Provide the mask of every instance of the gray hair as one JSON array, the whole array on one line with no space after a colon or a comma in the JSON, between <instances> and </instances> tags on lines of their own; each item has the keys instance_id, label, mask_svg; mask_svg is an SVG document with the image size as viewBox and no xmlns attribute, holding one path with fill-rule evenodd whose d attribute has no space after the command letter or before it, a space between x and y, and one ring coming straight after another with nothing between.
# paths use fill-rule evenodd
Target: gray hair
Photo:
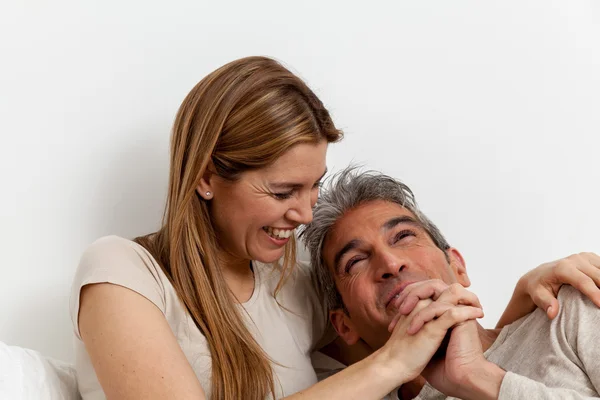
<instances>
[{"instance_id":1,"label":"gray hair","mask_svg":"<svg viewBox=\"0 0 600 400\"><path fill-rule=\"evenodd\" d=\"M328 310L345 309L341 296L335 285L334 277L326 265L322 257L323 245L327 235L333 226L344 214L362 204L370 201L381 200L396 203L413 213L416 218L423 226L436 246L446 253L450 246L438 228L419 210L413 193L407 185L391 177L375 171L367 171L361 172L355 165L344 169L326 180L320 196L313 211L313 221L304 227L300 235L310 253L313 275L313 282L320 295L324 300Z\"/></svg>"}]
</instances>

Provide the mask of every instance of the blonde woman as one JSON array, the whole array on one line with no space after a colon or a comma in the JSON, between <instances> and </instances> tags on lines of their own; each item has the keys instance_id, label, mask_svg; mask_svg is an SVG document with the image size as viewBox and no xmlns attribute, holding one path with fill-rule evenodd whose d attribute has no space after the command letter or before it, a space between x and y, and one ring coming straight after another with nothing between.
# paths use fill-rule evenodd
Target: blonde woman
<instances>
[{"instance_id":1,"label":"blonde woman","mask_svg":"<svg viewBox=\"0 0 600 400\"><path fill-rule=\"evenodd\" d=\"M76 335L76 363L79 386L83 399L257 399L286 397L308 399L341 398L377 399L385 390L402 384L401 365L396 361L420 352L419 346L401 345L409 341L398 333L381 352L319 383L310 361L311 352L328 343L324 311L310 281L308 268L296 262L294 229L312 220L312 208L318 196L319 183L326 171L325 159L328 145L343 138L325 107L305 83L271 58L251 57L234 61L207 75L186 97L177 114L172 133L168 198L162 229L132 241L114 236L103 238L92 244L82 257L72 288L71 313ZM530 292L541 306L554 298L544 286L555 278L557 268L551 264L524 278L504 322L515 319L532 308ZM586 278L573 266L560 282L582 282ZM465 307L465 312L452 323L478 317L477 307Z\"/></svg>"}]
</instances>

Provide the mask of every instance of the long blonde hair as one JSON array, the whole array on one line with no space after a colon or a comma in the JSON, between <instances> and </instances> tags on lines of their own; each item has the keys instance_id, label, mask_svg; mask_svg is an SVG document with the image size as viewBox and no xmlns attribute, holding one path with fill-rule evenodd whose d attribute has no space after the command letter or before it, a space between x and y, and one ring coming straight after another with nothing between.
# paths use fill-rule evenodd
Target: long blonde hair
<instances>
[{"instance_id":1,"label":"long blonde hair","mask_svg":"<svg viewBox=\"0 0 600 400\"><path fill-rule=\"evenodd\" d=\"M335 142L342 138L342 133L335 126L323 104L304 82L277 62L266 57L248 57L231 62L216 70L200 81L185 98L177 114L172 134L168 196L162 228L156 233L135 239L153 255L171 281L179 297L208 343L212 359L212 398L229 400L248 399L262 400L269 394L275 397L275 385L270 360L246 327L227 286L218 263L219 240L215 233L207 204L195 191L210 161L214 164L217 174L226 179L236 180L242 172L267 166L297 143ZM279 289L291 271L295 261L295 241L291 240L286 247Z\"/></svg>"}]
</instances>

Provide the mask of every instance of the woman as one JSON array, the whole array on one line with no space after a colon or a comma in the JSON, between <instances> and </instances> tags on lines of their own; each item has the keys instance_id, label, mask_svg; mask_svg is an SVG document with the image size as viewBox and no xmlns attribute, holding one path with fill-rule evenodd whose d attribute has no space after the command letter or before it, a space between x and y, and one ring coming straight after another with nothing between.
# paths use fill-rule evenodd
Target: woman
<instances>
[{"instance_id":1,"label":"woman","mask_svg":"<svg viewBox=\"0 0 600 400\"><path fill-rule=\"evenodd\" d=\"M130 241L112 236L96 242L83 254L73 286L71 312L76 334L76 362L80 390L84 399L174 398L257 399L287 396L305 389L303 398L343 397L364 392L370 399L383 378L388 386L403 383L396 377L379 373L376 379L364 379L374 371L395 371L391 360L412 355L401 346L388 346L379 356L371 357L317 384L309 353L325 344L324 314L310 281L307 269L296 264L294 229L312 219L311 209L317 199L320 180L326 172L325 161L327 145L343 138L320 100L301 80L270 58L252 57L231 62L208 75L190 92L179 109L173 129L168 196L163 226L158 232ZM553 268L526 282L532 289L518 291L522 298L540 289L553 273ZM509 321L529 311L532 303L513 302ZM578 277L576 268L571 268L565 282Z\"/></svg>"}]
</instances>

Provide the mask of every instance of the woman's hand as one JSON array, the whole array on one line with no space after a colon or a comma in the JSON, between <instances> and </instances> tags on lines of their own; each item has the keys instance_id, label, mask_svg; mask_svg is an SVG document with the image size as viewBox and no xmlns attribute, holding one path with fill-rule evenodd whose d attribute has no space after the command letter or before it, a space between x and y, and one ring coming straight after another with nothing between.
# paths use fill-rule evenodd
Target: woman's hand
<instances>
[{"instance_id":1,"label":"woman's hand","mask_svg":"<svg viewBox=\"0 0 600 400\"><path fill-rule=\"evenodd\" d=\"M410 314L420 300L431 299L442 304L446 303L453 306L462 305L466 305L481 308L482 307L476 295L457 283L449 285L438 279L432 279L411 284L405 288L394 302L393 306L397 308L398 314L389 325L388 329L390 333L401 316ZM407 330L408 334L415 334L423 325L431 320L434 316L433 309L439 305L429 307L425 310L416 314Z\"/></svg>"},{"instance_id":2,"label":"woman's hand","mask_svg":"<svg viewBox=\"0 0 600 400\"><path fill-rule=\"evenodd\" d=\"M553 319L558 313L558 302L557 298L560 287L564 284L573 286L592 300L600 308L600 256L593 253L580 253L558 260L543 264L523 276L520 281L525 291L539 308L546 310L549 318Z\"/></svg>"},{"instance_id":3,"label":"woman's hand","mask_svg":"<svg viewBox=\"0 0 600 400\"><path fill-rule=\"evenodd\" d=\"M476 296L460 285L454 284L449 286L438 295L436 301L429 298L417 301L408 315L398 314L390 324L388 329L392 332L391 336L384 346L391 358L399 360L402 364L402 369L409 380L416 378L422 371L440 347L449 329L461 323L483 317L483 313ZM430 283L427 287L435 287L436 282L426 281Z\"/></svg>"},{"instance_id":4,"label":"woman's hand","mask_svg":"<svg viewBox=\"0 0 600 400\"><path fill-rule=\"evenodd\" d=\"M553 319L558 315L559 307L557 298L560 287L564 284L568 284L580 291L600 308L600 255L588 252L571 255L565 258L543 264L525 274L518 282L510 302L496 327L501 327L518 319L534 310L536 306L546 311L549 318Z\"/></svg>"}]
</instances>

